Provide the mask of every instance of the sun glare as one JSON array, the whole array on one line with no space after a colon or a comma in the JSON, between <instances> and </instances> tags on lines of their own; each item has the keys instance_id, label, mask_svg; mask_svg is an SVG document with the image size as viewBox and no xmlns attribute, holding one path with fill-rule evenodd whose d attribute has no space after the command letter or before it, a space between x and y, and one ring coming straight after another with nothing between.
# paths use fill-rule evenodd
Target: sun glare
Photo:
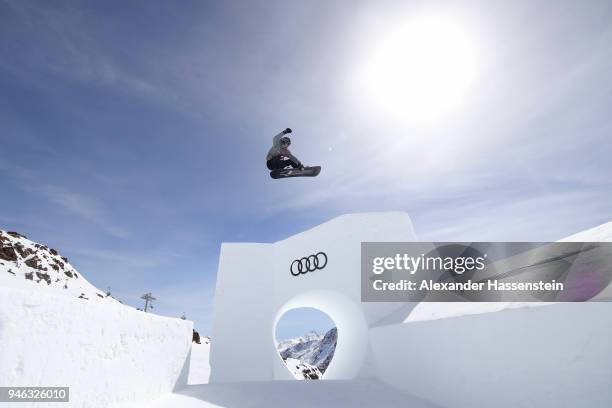
<instances>
[{"instance_id":1,"label":"sun glare","mask_svg":"<svg viewBox=\"0 0 612 408\"><path fill-rule=\"evenodd\" d=\"M362 78L368 94L374 104L385 112L411 122L425 122L437 119L450 110L459 106L469 86L476 74L476 57L472 42L464 28L454 22L441 19L427 18L408 22L379 43L366 65Z\"/></svg>"}]
</instances>

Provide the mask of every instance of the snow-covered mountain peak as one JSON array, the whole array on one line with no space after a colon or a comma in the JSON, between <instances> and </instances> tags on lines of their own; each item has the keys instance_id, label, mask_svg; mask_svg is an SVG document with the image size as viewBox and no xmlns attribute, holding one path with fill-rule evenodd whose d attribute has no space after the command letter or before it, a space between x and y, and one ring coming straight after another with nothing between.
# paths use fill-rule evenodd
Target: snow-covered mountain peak
<instances>
[{"instance_id":1,"label":"snow-covered mountain peak","mask_svg":"<svg viewBox=\"0 0 612 408\"><path fill-rule=\"evenodd\" d=\"M289 369L296 378L305 379L317 379L322 377L333 357L337 341L337 329L334 327L323 336L315 331L311 331L302 336L278 343L277 348L281 357Z\"/></svg>"},{"instance_id":2,"label":"snow-covered mountain peak","mask_svg":"<svg viewBox=\"0 0 612 408\"><path fill-rule=\"evenodd\" d=\"M115 302L117 301L90 283L72 266L67 258L62 256L58 251L45 245L39 244L28 239L25 235L12 231L0 230L0 285L5 286L23 288L41 288L82 299L89 300L93 299L108 302Z\"/></svg>"},{"instance_id":3,"label":"snow-covered mountain peak","mask_svg":"<svg viewBox=\"0 0 612 408\"><path fill-rule=\"evenodd\" d=\"M301 337L301 340L304 341L313 341L320 340L323 336L317 332L313 330L310 331Z\"/></svg>"}]
</instances>

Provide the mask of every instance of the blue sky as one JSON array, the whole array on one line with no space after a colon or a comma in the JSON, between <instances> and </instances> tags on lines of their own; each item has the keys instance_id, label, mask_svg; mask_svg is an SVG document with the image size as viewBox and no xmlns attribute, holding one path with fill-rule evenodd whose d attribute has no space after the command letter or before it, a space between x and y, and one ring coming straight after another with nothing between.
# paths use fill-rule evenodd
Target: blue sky
<instances>
[{"instance_id":1,"label":"blue sky","mask_svg":"<svg viewBox=\"0 0 612 408\"><path fill-rule=\"evenodd\" d=\"M612 3L603 1L364 2L251 1L247 2L160 1L104 2L0 1L0 227L24 232L30 238L61 250L93 284L136 306L146 290L155 293L157 313L178 316L184 311L204 335L209 332L218 250L223 241L273 242L347 212L401 210L409 213L422 240L554 240L612 219L612 152L610 110L612 103ZM385 32L416 14L450 16L466 23L478 47L481 69L460 107L435 123L419 124L388 116L354 86L353 78ZM287 126L294 128L292 151L307 164L324 166L317 179L270 180L263 161L273 135Z\"/></svg>"},{"instance_id":2,"label":"blue sky","mask_svg":"<svg viewBox=\"0 0 612 408\"><path fill-rule=\"evenodd\" d=\"M277 340L279 341L296 338L302 336L312 329L322 335L335 326L332 319L326 314L316 309L310 308L296 308L288 311L283 315L277 324L276 329Z\"/></svg>"}]
</instances>

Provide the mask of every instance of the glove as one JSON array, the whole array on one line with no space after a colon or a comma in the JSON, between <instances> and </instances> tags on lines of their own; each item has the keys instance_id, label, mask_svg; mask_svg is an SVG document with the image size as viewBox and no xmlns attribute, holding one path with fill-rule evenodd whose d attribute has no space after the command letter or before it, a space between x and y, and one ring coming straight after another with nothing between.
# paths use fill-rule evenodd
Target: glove
<instances>
[{"instance_id":1,"label":"glove","mask_svg":"<svg viewBox=\"0 0 612 408\"><path fill-rule=\"evenodd\" d=\"M282 132L286 134L292 133L292 130L290 128L287 128Z\"/></svg>"}]
</instances>

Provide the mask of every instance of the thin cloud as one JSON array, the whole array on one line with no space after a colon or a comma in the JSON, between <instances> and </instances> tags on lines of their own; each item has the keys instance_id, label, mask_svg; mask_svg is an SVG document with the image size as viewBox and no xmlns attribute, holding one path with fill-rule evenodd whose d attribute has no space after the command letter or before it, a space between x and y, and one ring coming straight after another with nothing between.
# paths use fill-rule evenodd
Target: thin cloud
<instances>
[{"instance_id":1,"label":"thin cloud","mask_svg":"<svg viewBox=\"0 0 612 408\"><path fill-rule=\"evenodd\" d=\"M24 66L37 69L41 66L58 76L70 81L79 81L102 86L112 87L123 92L127 92L149 101L164 102L168 97L158 84L124 68L117 60L111 49L101 47L99 39L95 30L90 30L87 24L91 22L88 18L88 14L74 7L49 6L43 3L33 5L21 2L8 2L8 8L14 17L9 28L20 33L18 37L36 38L29 48L21 49L13 63L4 61L0 66L16 75L21 75ZM36 81L31 76L27 77L29 84L36 83L36 86L54 91L54 85L46 80Z\"/></svg>"},{"instance_id":2,"label":"thin cloud","mask_svg":"<svg viewBox=\"0 0 612 408\"><path fill-rule=\"evenodd\" d=\"M571 234L609 221L612 216L606 211L609 207L605 199L606 191L594 190L592 191L569 191L536 195L528 197L515 198L502 202L494 198L470 201L463 203L453 203L444 208L439 204L437 213L423 209L414 214L415 227L420 240L431 241L555 241ZM578 213L589 214L582 217L574 217Z\"/></svg>"},{"instance_id":3,"label":"thin cloud","mask_svg":"<svg viewBox=\"0 0 612 408\"><path fill-rule=\"evenodd\" d=\"M164 251L163 257L148 253L138 253L133 251L127 252L123 252L110 250L88 249L71 249L70 253L84 257L93 259L97 261L102 261L115 263L121 265L122 268L126 269L130 268L146 269L158 267L170 262L176 256L170 252Z\"/></svg>"},{"instance_id":4,"label":"thin cloud","mask_svg":"<svg viewBox=\"0 0 612 408\"><path fill-rule=\"evenodd\" d=\"M5 172L7 176L16 186L20 190L26 193L42 196L51 203L63 209L69 213L94 224L107 233L117 238L126 238L129 234L128 230L112 221L108 211L100 201L88 195L69 190L62 186L40 183L41 178L40 174L30 169L19 166L9 165L5 163L0 163L0 171Z\"/></svg>"},{"instance_id":5,"label":"thin cloud","mask_svg":"<svg viewBox=\"0 0 612 408\"><path fill-rule=\"evenodd\" d=\"M99 201L85 195L68 190L61 186L51 185L21 185L20 188L26 192L43 196L52 203L62 208L69 213L79 217L92 223L111 235L117 238L125 238L130 234L125 228L112 222L107 212Z\"/></svg>"}]
</instances>

